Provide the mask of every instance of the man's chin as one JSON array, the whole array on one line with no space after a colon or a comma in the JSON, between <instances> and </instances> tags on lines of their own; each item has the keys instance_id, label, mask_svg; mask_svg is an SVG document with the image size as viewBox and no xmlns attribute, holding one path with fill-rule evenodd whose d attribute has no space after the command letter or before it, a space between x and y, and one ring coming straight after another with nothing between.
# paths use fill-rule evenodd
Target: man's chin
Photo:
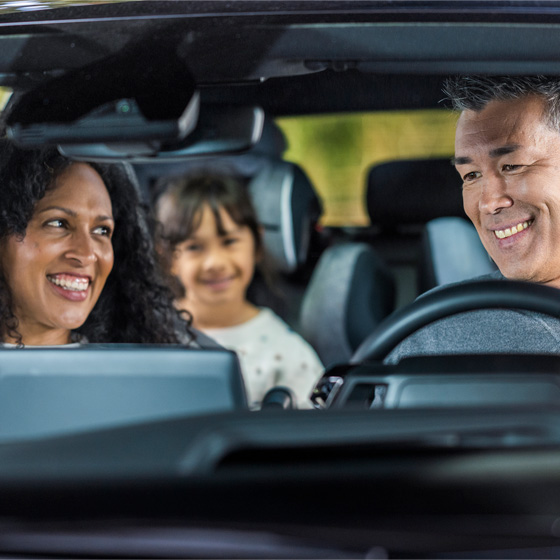
<instances>
[{"instance_id":1,"label":"man's chin","mask_svg":"<svg viewBox=\"0 0 560 560\"><path fill-rule=\"evenodd\" d=\"M540 283L544 281L540 277L541 275L526 267L521 270L517 267L502 267L498 266L499 270L506 279L514 281L529 282L533 282Z\"/></svg>"}]
</instances>

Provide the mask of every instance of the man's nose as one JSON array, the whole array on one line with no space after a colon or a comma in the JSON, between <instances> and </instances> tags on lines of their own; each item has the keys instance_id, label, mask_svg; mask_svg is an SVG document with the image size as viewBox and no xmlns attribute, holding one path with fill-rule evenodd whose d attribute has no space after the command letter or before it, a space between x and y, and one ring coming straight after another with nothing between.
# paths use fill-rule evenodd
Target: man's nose
<instances>
[{"instance_id":1,"label":"man's nose","mask_svg":"<svg viewBox=\"0 0 560 560\"><path fill-rule=\"evenodd\" d=\"M74 231L71 236L70 245L66 253L67 258L78 262L84 265L97 261L97 256L95 249L94 241L88 231Z\"/></svg>"},{"instance_id":2,"label":"man's nose","mask_svg":"<svg viewBox=\"0 0 560 560\"><path fill-rule=\"evenodd\" d=\"M484 177L480 196L479 205L481 212L488 214L498 214L502 209L511 207L513 204L513 199L508 190L507 179L497 173L489 174Z\"/></svg>"}]
</instances>

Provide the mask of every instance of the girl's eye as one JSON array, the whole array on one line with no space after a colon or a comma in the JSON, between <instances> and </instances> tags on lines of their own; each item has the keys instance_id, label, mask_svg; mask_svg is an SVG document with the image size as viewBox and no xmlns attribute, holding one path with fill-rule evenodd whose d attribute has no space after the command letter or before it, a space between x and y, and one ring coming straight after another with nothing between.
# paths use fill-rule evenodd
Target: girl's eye
<instances>
[{"instance_id":1,"label":"girl's eye","mask_svg":"<svg viewBox=\"0 0 560 560\"><path fill-rule=\"evenodd\" d=\"M234 237L228 237L224 239L223 243L227 246L232 245L238 242L238 238Z\"/></svg>"},{"instance_id":2,"label":"girl's eye","mask_svg":"<svg viewBox=\"0 0 560 560\"><path fill-rule=\"evenodd\" d=\"M99 235L111 238L112 234L112 230L110 227L106 226L99 226L93 230L94 235Z\"/></svg>"},{"instance_id":3,"label":"girl's eye","mask_svg":"<svg viewBox=\"0 0 560 560\"><path fill-rule=\"evenodd\" d=\"M184 250L188 252L196 252L201 250L202 248L201 244L193 243L191 244L189 244L184 247Z\"/></svg>"}]
</instances>

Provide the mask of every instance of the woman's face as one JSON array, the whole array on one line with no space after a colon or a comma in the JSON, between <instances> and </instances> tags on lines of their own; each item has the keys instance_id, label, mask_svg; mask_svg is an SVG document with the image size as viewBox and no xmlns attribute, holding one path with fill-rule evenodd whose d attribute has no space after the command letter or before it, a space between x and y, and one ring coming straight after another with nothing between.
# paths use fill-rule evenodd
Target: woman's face
<instances>
[{"instance_id":1,"label":"woman's face","mask_svg":"<svg viewBox=\"0 0 560 560\"><path fill-rule=\"evenodd\" d=\"M19 322L18 330L21 334L25 345L65 344L69 342L71 330L80 327L85 321L99 298L113 265L113 251L111 239L114 227L111 201L103 180L92 167L84 163L73 163L56 179L54 184L37 204L22 241L14 235L6 239L1 248L0 263L13 300L14 312Z\"/></svg>"}]
</instances>

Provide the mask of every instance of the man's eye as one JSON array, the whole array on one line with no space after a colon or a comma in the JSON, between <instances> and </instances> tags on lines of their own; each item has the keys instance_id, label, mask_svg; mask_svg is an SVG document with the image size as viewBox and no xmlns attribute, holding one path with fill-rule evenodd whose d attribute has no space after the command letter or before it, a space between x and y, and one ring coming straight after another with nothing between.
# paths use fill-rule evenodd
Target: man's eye
<instances>
[{"instance_id":1,"label":"man's eye","mask_svg":"<svg viewBox=\"0 0 560 560\"><path fill-rule=\"evenodd\" d=\"M520 168L524 166L516 164L505 164L502 169L504 170L502 171L512 171L520 169Z\"/></svg>"},{"instance_id":2,"label":"man's eye","mask_svg":"<svg viewBox=\"0 0 560 560\"><path fill-rule=\"evenodd\" d=\"M468 173L463 176L463 181L465 182L469 182L474 180L480 177L481 175L481 173L477 171L473 171Z\"/></svg>"}]
</instances>

